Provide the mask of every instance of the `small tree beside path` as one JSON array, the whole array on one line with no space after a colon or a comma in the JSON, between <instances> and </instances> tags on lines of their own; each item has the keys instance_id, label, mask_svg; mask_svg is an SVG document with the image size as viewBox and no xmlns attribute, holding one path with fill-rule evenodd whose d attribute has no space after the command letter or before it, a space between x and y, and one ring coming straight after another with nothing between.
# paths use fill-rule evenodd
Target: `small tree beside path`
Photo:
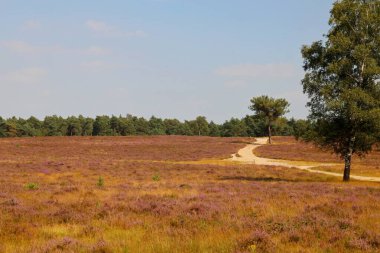
<instances>
[{"instance_id":1,"label":"small tree beside path","mask_svg":"<svg viewBox=\"0 0 380 253\"><path fill-rule=\"evenodd\" d=\"M251 99L251 103L252 103L249 107L249 109L255 112L258 116L262 117L266 120L268 129L268 136L269 144L272 144L272 126L276 123L277 119L284 115L285 113L289 112L288 108L290 104L284 98L277 99L263 95L264 96L255 97Z\"/></svg>"}]
</instances>

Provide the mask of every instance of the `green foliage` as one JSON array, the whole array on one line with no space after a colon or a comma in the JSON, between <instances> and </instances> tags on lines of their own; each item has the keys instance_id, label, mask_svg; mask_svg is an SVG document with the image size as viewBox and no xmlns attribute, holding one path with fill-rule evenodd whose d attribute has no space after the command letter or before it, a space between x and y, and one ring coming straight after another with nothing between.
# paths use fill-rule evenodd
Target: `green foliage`
<instances>
[{"instance_id":1,"label":"green foliage","mask_svg":"<svg viewBox=\"0 0 380 253\"><path fill-rule=\"evenodd\" d=\"M135 117L134 115L133 120L133 122L135 127L136 133L136 135L148 135L149 133L149 125L148 121L145 118L141 117Z\"/></svg>"},{"instance_id":2,"label":"green foliage","mask_svg":"<svg viewBox=\"0 0 380 253\"><path fill-rule=\"evenodd\" d=\"M110 118L107 116L97 116L93 125L93 135L102 136L104 136L111 135L112 131L111 130Z\"/></svg>"},{"instance_id":3,"label":"green foliage","mask_svg":"<svg viewBox=\"0 0 380 253\"><path fill-rule=\"evenodd\" d=\"M25 127L25 132L23 136L42 136L43 134L42 126L42 122L40 121L36 118L32 116L25 121L24 129Z\"/></svg>"},{"instance_id":4,"label":"green foliage","mask_svg":"<svg viewBox=\"0 0 380 253\"><path fill-rule=\"evenodd\" d=\"M267 125L265 119L256 115L247 115L243 120L247 127L247 132L248 136L252 136L261 137L266 135L267 133ZM276 133L279 134L281 133Z\"/></svg>"},{"instance_id":5,"label":"green foliage","mask_svg":"<svg viewBox=\"0 0 380 253\"><path fill-rule=\"evenodd\" d=\"M218 124L212 121L208 122L206 118L202 116L198 116L195 120L186 121L182 122L176 119L162 119L153 116L148 120L134 116L128 114L126 117L120 116L97 116L95 120L91 118L86 118L81 115L77 116L71 116L65 119L57 116L47 116L42 122L35 117L31 117L26 120L13 117L5 120L0 117L0 137L46 136L119 136L142 135L167 135L212 136L216 137L220 136L225 137L264 136L267 132L267 124L265 119L257 115L251 116L247 116L242 119L232 118L222 124ZM277 135L291 135L294 131L292 121L281 117L273 128L273 132Z\"/></svg>"},{"instance_id":6,"label":"green foliage","mask_svg":"<svg viewBox=\"0 0 380 253\"><path fill-rule=\"evenodd\" d=\"M157 175L153 175L152 178L153 181L160 181L161 177L160 179L160 175L156 174Z\"/></svg>"},{"instance_id":7,"label":"green foliage","mask_svg":"<svg viewBox=\"0 0 380 253\"><path fill-rule=\"evenodd\" d=\"M12 118L7 120L5 124L5 133L7 137L13 137L22 136L22 134L18 132L19 128L19 125L16 118L14 117Z\"/></svg>"},{"instance_id":8,"label":"green foliage","mask_svg":"<svg viewBox=\"0 0 380 253\"><path fill-rule=\"evenodd\" d=\"M299 139L303 139L306 140L310 139L309 135L312 130L311 122L308 120L293 120L291 123L291 127L293 131L293 137L294 135L297 140Z\"/></svg>"},{"instance_id":9,"label":"green foliage","mask_svg":"<svg viewBox=\"0 0 380 253\"><path fill-rule=\"evenodd\" d=\"M282 135L289 136L293 135L294 131L292 126L291 123L291 119L290 121L283 117L281 117L277 119L276 123L273 127L273 132L277 135ZM281 134L278 134L279 133Z\"/></svg>"},{"instance_id":10,"label":"green foliage","mask_svg":"<svg viewBox=\"0 0 380 253\"><path fill-rule=\"evenodd\" d=\"M6 137L6 122L1 116L0 119L0 137Z\"/></svg>"},{"instance_id":11,"label":"green foliage","mask_svg":"<svg viewBox=\"0 0 380 253\"><path fill-rule=\"evenodd\" d=\"M152 116L149 121L149 134L152 135L165 135L165 126L163 120L159 118Z\"/></svg>"},{"instance_id":12,"label":"green foliage","mask_svg":"<svg viewBox=\"0 0 380 253\"><path fill-rule=\"evenodd\" d=\"M256 115L260 116L264 118L269 122L273 122L274 121L288 112L289 103L284 99L277 99L269 97L265 95L259 97L255 97L251 99L251 106L248 108L256 113Z\"/></svg>"},{"instance_id":13,"label":"green foliage","mask_svg":"<svg viewBox=\"0 0 380 253\"><path fill-rule=\"evenodd\" d=\"M196 132L195 127L196 129L196 124L192 124L192 121L185 121L181 128L181 134L184 135L193 136ZM196 133L195 135L197 135Z\"/></svg>"},{"instance_id":14,"label":"green foliage","mask_svg":"<svg viewBox=\"0 0 380 253\"><path fill-rule=\"evenodd\" d=\"M281 116L288 112L289 104L285 99L278 99L272 98L265 95L259 97L255 97L251 99L251 104L249 107L249 109L255 112L256 116L260 117L266 120L266 123L268 127L268 131L269 141L271 143L271 134L272 129L271 128Z\"/></svg>"},{"instance_id":15,"label":"green foliage","mask_svg":"<svg viewBox=\"0 0 380 253\"><path fill-rule=\"evenodd\" d=\"M74 116L67 118L66 122L67 126L67 130L66 135L71 136L80 136L82 133L82 125L79 118L73 117Z\"/></svg>"},{"instance_id":16,"label":"green foliage","mask_svg":"<svg viewBox=\"0 0 380 253\"><path fill-rule=\"evenodd\" d=\"M362 155L370 151L374 143L380 140L380 86L379 82L380 74L380 1L350 0L342 0L335 3L332 10L329 23L331 28L326 36L326 42L318 41L302 48L302 52L306 74L302 82L304 91L309 97L308 105L310 109L311 130L308 139L323 147L330 148L343 157L346 163L345 174L345 180L349 178L349 171L352 154L356 153Z\"/></svg>"},{"instance_id":17,"label":"green foliage","mask_svg":"<svg viewBox=\"0 0 380 253\"><path fill-rule=\"evenodd\" d=\"M191 135L206 136L210 135L209 134L209 124L204 116L198 116L195 120L189 121L187 123L191 131Z\"/></svg>"},{"instance_id":18,"label":"green foliage","mask_svg":"<svg viewBox=\"0 0 380 253\"><path fill-rule=\"evenodd\" d=\"M44 118L43 125L42 124L44 135L49 136L62 136L66 135L67 131L67 125L65 120L61 117L59 117L55 115L51 116L48 116Z\"/></svg>"},{"instance_id":19,"label":"green foliage","mask_svg":"<svg viewBox=\"0 0 380 253\"><path fill-rule=\"evenodd\" d=\"M98 180L96 185L99 187L103 187L104 185L104 178L101 176L99 176Z\"/></svg>"},{"instance_id":20,"label":"green foliage","mask_svg":"<svg viewBox=\"0 0 380 253\"><path fill-rule=\"evenodd\" d=\"M117 117L113 115L112 116L109 121L109 126L111 130L111 134L109 135L119 135L120 131L120 119Z\"/></svg>"},{"instance_id":21,"label":"green foliage","mask_svg":"<svg viewBox=\"0 0 380 253\"><path fill-rule=\"evenodd\" d=\"M36 183L34 183L30 182L32 183L27 183L25 186L26 189L31 190L35 190L39 189L39 185Z\"/></svg>"},{"instance_id":22,"label":"green foliage","mask_svg":"<svg viewBox=\"0 0 380 253\"><path fill-rule=\"evenodd\" d=\"M125 136L134 135L136 134L136 130L132 119L130 118L133 117L129 115L125 118L120 117L119 123L119 127L120 135Z\"/></svg>"},{"instance_id":23,"label":"green foliage","mask_svg":"<svg viewBox=\"0 0 380 253\"><path fill-rule=\"evenodd\" d=\"M220 126L216 124L212 121L209 124L209 135L215 137L221 136L221 126Z\"/></svg>"},{"instance_id":24,"label":"green foliage","mask_svg":"<svg viewBox=\"0 0 380 253\"><path fill-rule=\"evenodd\" d=\"M84 118L81 114L78 119L81 125L82 132L81 135L84 136L91 136L93 134L93 130L94 120L91 118Z\"/></svg>"},{"instance_id":25,"label":"green foliage","mask_svg":"<svg viewBox=\"0 0 380 253\"><path fill-rule=\"evenodd\" d=\"M165 133L168 135L179 135L183 134L183 125L179 120L175 119L165 119L163 122L165 129Z\"/></svg>"},{"instance_id":26,"label":"green foliage","mask_svg":"<svg viewBox=\"0 0 380 253\"><path fill-rule=\"evenodd\" d=\"M223 125L222 129L223 129L222 135L226 137L231 137L236 136L240 137L247 136L247 126L243 120L240 120L236 118L231 118L230 120L225 122Z\"/></svg>"}]
</instances>

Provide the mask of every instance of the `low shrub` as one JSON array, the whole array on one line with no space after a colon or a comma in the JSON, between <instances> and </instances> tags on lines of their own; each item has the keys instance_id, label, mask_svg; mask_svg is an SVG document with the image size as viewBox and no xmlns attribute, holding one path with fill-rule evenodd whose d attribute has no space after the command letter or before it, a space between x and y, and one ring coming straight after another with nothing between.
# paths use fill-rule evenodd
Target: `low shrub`
<instances>
[{"instance_id":1,"label":"low shrub","mask_svg":"<svg viewBox=\"0 0 380 253\"><path fill-rule=\"evenodd\" d=\"M35 190L39 189L39 185L36 183L31 182L29 183L28 183L25 185L26 189L31 190Z\"/></svg>"}]
</instances>

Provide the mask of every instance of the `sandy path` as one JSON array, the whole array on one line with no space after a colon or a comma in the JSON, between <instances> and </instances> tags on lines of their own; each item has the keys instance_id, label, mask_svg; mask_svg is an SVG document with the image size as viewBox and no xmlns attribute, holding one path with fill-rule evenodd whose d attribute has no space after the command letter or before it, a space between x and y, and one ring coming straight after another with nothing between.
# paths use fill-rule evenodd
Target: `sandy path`
<instances>
[{"instance_id":1,"label":"sandy path","mask_svg":"<svg viewBox=\"0 0 380 253\"><path fill-rule=\"evenodd\" d=\"M231 158L227 160L232 161L251 164L263 165L280 166L290 168L295 168L307 171L313 173L319 173L332 176L338 177L342 177L342 173L337 173L318 170L312 169L312 168L324 166L332 166L337 164L319 163L309 162L299 161L301 162L296 161L292 161L276 159L265 158L256 156L253 152L253 150L263 145L266 145L268 141L268 138L256 138L256 143L250 144L243 148L239 150L237 154L233 154ZM351 175L351 179L363 181L367 181L380 182L380 177L372 177Z\"/></svg>"}]
</instances>

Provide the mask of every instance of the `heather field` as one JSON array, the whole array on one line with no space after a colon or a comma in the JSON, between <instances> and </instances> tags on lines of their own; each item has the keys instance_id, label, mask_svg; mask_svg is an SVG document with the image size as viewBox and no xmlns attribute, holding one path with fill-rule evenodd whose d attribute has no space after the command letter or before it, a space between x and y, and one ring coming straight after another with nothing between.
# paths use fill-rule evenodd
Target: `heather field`
<instances>
[{"instance_id":1,"label":"heather field","mask_svg":"<svg viewBox=\"0 0 380 253\"><path fill-rule=\"evenodd\" d=\"M195 252L380 252L380 184L354 181L345 184L338 178L274 166L243 165L222 160L246 145L251 140L247 138L167 137L59 137L0 139L0 252L176 252L180 253ZM286 152L291 153L293 146L301 145L288 138L278 139L267 155L285 158ZM327 155L303 149L295 154L307 159L335 159ZM369 167L377 166L368 159ZM299 159L287 155L286 159ZM266 146L258 149L261 153Z\"/></svg>"},{"instance_id":2,"label":"heather field","mask_svg":"<svg viewBox=\"0 0 380 253\"><path fill-rule=\"evenodd\" d=\"M317 169L322 170L343 173L343 161L336 155L328 151L324 151L315 147L311 144L300 141L296 141L294 137L274 137L274 145L266 145L255 149L254 153L259 156L270 158L297 161L307 161L329 163L339 163L335 166L321 167ZM371 176L380 177L380 146L375 146L369 154L363 157L355 156L353 157L352 168L352 175Z\"/></svg>"}]
</instances>

